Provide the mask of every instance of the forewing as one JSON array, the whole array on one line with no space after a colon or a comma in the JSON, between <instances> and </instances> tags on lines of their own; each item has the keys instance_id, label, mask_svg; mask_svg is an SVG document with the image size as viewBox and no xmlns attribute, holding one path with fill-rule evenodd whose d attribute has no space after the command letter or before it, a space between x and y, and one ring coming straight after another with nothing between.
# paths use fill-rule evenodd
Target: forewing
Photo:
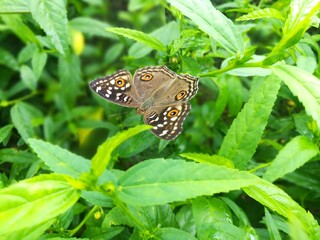
<instances>
[{"instance_id":1,"label":"forewing","mask_svg":"<svg viewBox=\"0 0 320 240\"><path fill-rule=\"evenodd\" d=\"M144 114L144 123L153 126L151 130L153 134L154 134L160 138L167 140L171 140L177 137L182 131L182 126L185 119L189 112L190 112L191 106L188 102L184 102L177 104L173 104L169 106L159 107L154 107L147 110Z\"/></svg>"},{"instance_id":2,"label":"forewing","mask_svg":"<svg viewBox=\"0 0 320 240\"><path fill-rule=\"evenodd\" d=\"M177 75L177 74L172 71L165 66L151 66L149 67L141 68L136 71L134 77L134 85L135 85L139 95L143 101L149 98L154 92L160 90L158 89L163 89L163 87L171 85L172 83L175 79Z\"/></svg>"},{"instance_id":3,"label":"forewing","mask_svg":"<svg viewBox=\"0 0 320 240\"><path fill-rule=\"evenodd\" d=\"M95 79L89 83L90 88L96 93L103 98L116 104L123 106L136 108L140 106L140 98L133 83L131 75L129 71L125 70L120 70L115 73L111 75Z\"/></svg>"}]
</instances>

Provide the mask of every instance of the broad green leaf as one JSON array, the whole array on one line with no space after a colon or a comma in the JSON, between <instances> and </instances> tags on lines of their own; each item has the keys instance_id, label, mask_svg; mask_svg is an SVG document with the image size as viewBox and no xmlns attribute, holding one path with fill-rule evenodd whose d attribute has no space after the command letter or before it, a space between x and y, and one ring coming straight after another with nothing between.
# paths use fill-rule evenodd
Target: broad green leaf
<instances>
[{"instance_id":1,"label":"broad green leaf","mask_svg":"<svg viewBox=\"0 0 320 240\"><path fill-rule=\"evenodd\" d=\"M193 235L197 234L196 233L196 230L193 216L192 212L192 208L191 204L185 204L185 205L181 207L175 215L175 217L179 225L179 228L184 231L189 232Z\"/></svg>"},{"instance_id":2,"label":"broad green leaf","mask_svg":"<svg viewBox=\"0 0 320 240\"><path fill-rule=\"evenodd\" d=\"M226 192L250 185L255 183L257 179L254 175L236 170L214 165L196 163L192 162L186 162L182 160L171 160L156 159L142 162L129 169L119 179L118 183L119 187L116 193L120 200L132 205L143 206L163 204L175 201L181 201L203 195L211 195L215 193Z\"/></svg>"},{"instance_id":3,"label":"broad green leaf","mask_svg":"<svg viewBox=\"0 0 320 240\"><path fill-rule=\"evenodd\" d=\"M38 50L33 53L32 60L32 66L33 72L36 78L39 79L45 65L47 61L47 53L43 52L41 52Z\"/></svg>"},{"instance_id":4,"label":"broad green leaf","mask_svg":"<svg viewBox=\"0 0 320 240\"><path fill-rule=\"evenodd\" d=\"M198 198L192 201L192 210L197 230L197 235L199 239L206 239L207 236L212 235L219 236L220 238L231 239L237 239L231 235L237 234L238 239L243 239L244 232L242 231L242 235L238 235L241 231L234 231L236 227L231 225L233 224L232 215L228 207L222 200L215 198L207 198L201 197L203 198ZM232 231L230 232L230 228Z\"/></svg>"},{"instance_id":5,"label":"broad green leaf","mask_svg":"<svg viewBox=\"0 0 320 240\"><path fill-rule=\"evenodd\" d=\"M66 174L75 178L78 178L82 174L90 171L90 161L78 155L72 153L60 147L44 141L36 139L28 139L28 143L38 156L50 169L56 173L62 174Z\"/></svg>"},{"instance_id":6,"label":"broad green leaf","mask_svg":"<svg viewBox=\"0 0 320 240\"><path fill-rule=\"evenodd\" d=\"M24 0L1 0L0 3L0 14L7 13L24 13L29 12L28 3L28 1Z\"/></svg>"},{"instance_id":7,"label":"broad green leaf","mask_svg":"<svg viewBox=\"0 0 320 240\"><path fill-rule=\"evenodd\" d=\"M199 26L200 29L206 33L225 49L227 51L232 54L239 52L243 52L244 48L243 40L241 35L237 28L230 19L226 17L219 11L215 9L210 0L168 0L169 3L182 12L182 14L186 16Z\"/></svg>"},{"instance_id":8,"label":"broad green leaf","mask_svg":"<svg viewBox=\"0 0 320 240\"><path fill-rule=\"evenodd\" d=\"M284 81L284 82L295 96L297 96L300 101L304 106L306 111L316 122L319 128L320 126L320 80L313 75L303 70L293 66L283 64L275 66L271 67L271 69L280 79Z\"/></svg>"},{"instance_id":9,"label":"broad green leaf","mask_svg":"<svg viewBox=\"0 0 320 240\"><path fill-rule=\"evenodd\" d=\"M278 93L280 86L280 79L270 76L261 85L251 96L237 117L233 122L227 134L224 139L218 155L232 160L237 168L243 169L254 154L262 135Z\"/></svg>"},{"instance_id":10,"label":"broad green leaf","mask_svg":"<svg viewBox=\"0 0 320 240\"><path fill-rule=\"evenodd\" d=\"M61 89L60 92L64 101L65 104L69 107L70 107L75 105L76 98L77 98L79 94L81 94L80 86L83 80L81 74L82 74L80 60L78 56L74 54L72 54L66 57L62 56L59 58L58 67L58 72L60 80L60 85Z\"/></svg>"},{"instance_id":11,"label":"broad green leaf","mask_svg":"<svg viewBox=\"0 0 320 240\"><path fill-rule=\"evenodd\" d=\"M12 128L14 127L12 126L14 125L10 124L8 125L7 125L3 127L0 128L0 143L4 142L4 140L6 140L10 136Z\"/></svg>"},{"instance_id":12,"label":"broad green leaf","mask_svg":"<svg viewBox=\"0 0 320 240\"><path fill-rule=\"evenodd\" d=\"M95 176L99 176L104 172L110 161L112 152L116 148L123 142L127 139L143 131L150 129L152 127L145 125L140 125L122 132L108 139L102 144L98 147L97 153L93 156L92 161L92 169Z\"/></svg>"},{"instance_id":13,"label":"broad green leaf","mask_svg":"<svg viewBox=\"0 0 320 240\"><path fill-rule=\"evenodd\" d=\"M307 229L305 229L302 223L295 215L291 214L288 219L289 221L289 230L290 230L289 234L291 238L291 239L295 240L308 239L318 239L316 238L311 238L309 234L308 236Z\"/></svg>"},{"instance_id":14,"label":"broad green leaf","mask_svg":"<svg viewBox=\"0 0 320 240\"><path fill-rule=\"evenodd\" d=\"M108 24L108 23L87 17L76 17L78 18L73 18L69 23L71 28L75 30L80 31L91 36L96 36L109 38L114 39L118 39L115 35L105 31L106 28L110 28L112 26Z\"/></svg>"},{"instance_id":15,"label":"broad green leaf","mask_svg":"<svg viewBox=\"0 0 320 240\"><path fill-rule=\"evenodd\" d=\"M176 22L172 21L163 26L149 34L150 36L154 37L160 41L161 41L164 46L165 46L169 45L172 41L179 38L180 34L180 30L179 26ZM145 56L151 52L152 48L143 44L139 42L135 42L130 48L129 51L129 55L135 58L140 58Z\"/></svg>"},{"instance_id":16,"label":"broad green leaf","mask_svg":"<svg viewBox=\"0 0 320 240\"><path fill-rule=\"evenodd\" d=\"M35 90L37 86L37 78L34 73L30 67L26 65L22 65L20 68L20 72L21 78L24 84L31 90Z\"/></svg>"},{"instance_id":17,"label":"broad green leaf","mask_svg":"<svg viewBox=\"0 0 320 240\"><path fill-rule=\"evenodd\" d=\"M68 26L67 13L65 4L64 0L47 1L45 0L32 0L29 5L32 16L44 31L50 39L52 43L60 54L65 55L69 53L69 33Z\"/></svg>"},{"instance_id":18,"label":"broad green leaf","mask_svg":"<svg viewBox=\"0 0 320 240\"><path fill-rule=\"evenodd\" d=\"M11 116L11 120L21 136L25 142L26 142L28 138L31 138L37 136L36 132L34 128L34 123L37 118L42 118L42 115L40 111L34 107L28 104L21 102L16 103L11 109L10 114Z\"/></svg>"},{"instance_id":19,"label":"broad green leaf","mask_svg":"<svg viewBox=\"0 0 320 240\"><path fill-rule=\"evenodd\" d=\"M170 205L158 205L156 206L149 206L145 207L131 206L128 207L131 213L144 227L144 228L150 230L148 231L152 231L155 229L159 226L164 227L175 227L177 224L175 218L175 216ZM140 226L135 226L138 227Z\"/></svg>"},{"instance_id":20,"label":"broad green leaf","mask_svg":"<svg viewBox=\"0 0 320 240\"><path fill-rule=\"evenodd\" d=\"M128 225L126 226L134 227L134 223L133 222L123 211L123 210L118 207L114 207L106 213L105 217L102 224L103 227L110 227L113 225Z\"/></svg>"},{"instance_id":21,"label":"broad green leaf","mask_svg":"<svg viewBox=\"0 0 320 240\"><path fill-rule=\"evenodd\" d=\"M189 233L176 228L160 228L153 233L157 239L166 240L197 240L197 238L196 238Z\"/></svg>"},{"instance_id":22,"label":"broad green leaf","mask_svg":"<svg viewBox=\"0 0 320 240\"><path fill-rule=\"evenodd\" d=\"M107 28L106 30L109 32L111 32L134 40L150 47L156 50L164 52L165 50L166 52L166 47L156 38L150 35L140 31L124 28Z\"/></svg>"},{"instance_id":23,"label":"broad green leaf","mask_svg":"<svg viewBox=\"0 0 320 240\"><path fill-rule=\"evenodd\" d=\"M233 162L228 159L222 157L217 155L213 155L198 153L182 153L184 154L180 154L180 156L193 160L196 162L203 163L207 163L211 164L224 166L230 168L234 168L234 166Z\"/></svg>"},{"instance_id":24,"label":"broad green leaf","mask_svg":"<svg viewBox=\"0 0 320 240\"><path fill-rule=\"evenodd\" d=\"M293 139L282 149L280 151L267 170L263 176L265 180L272 182L290 172L292 172L304 164L319 153L319 149L317 145L309 141L309 139L303 136L298 136Z\"/></svg>"},{"instance_id":25,"label":"broad green leaf","mask_svg":"<svg viewBox=\"0 0 320 240\"><path fill-rule=\"evenodd\" d=\"M230 199L226 197L220 197L221 200L225 202L228 206L234 213L237 216L238 220L241 223L238 225L242 226L245 226L247 229L249 225L250 227L250 223L248 218L244 211L233 201Z\"/></svg>"},{"instance_id":26,"label":"broad green leaf","mask_svg":"<svg viewBox=\"0 0 320 240\"><path fill-rule=\"evenodd\" d=\"M129 237L128 238L121 236L123 235L118 235L126 228L124 227L118 227L112 226L108 228L95 227L95 225L89 225L91 226L86 226L86 228L84 234L83 233L82 238L75 238L77 237L69 238L62 238L68 240L74 240L81 239L85 240L94 239L103 239L107 240L118 239L128 239ZM62 239L60 236L58 239L57 238L53 238L53 240L63 240ZM124 236L128 236L130 234L128 233Z\"/></svg>"},{"instance_id":27,"label":"broad green leaf","mask_svg":"<svg viewBox=\"0 0 320 240\"><path fill-rule=\"evenodd\" d=\"M16 14L9 14L7 15L1 15L1 17L3 21L10 29L16 35L25 43L35 43L39 44L39 42L36 37L36 36L32 30L24 23L23 19L20 15Z\"/></svg>"},{"instance_id":28,"label":"broad green leaf","mask_svg":"<svg viewBox=\"0 0 320 240\"><path fill-rule=\"evenodd\" d=\"M82 190L81 193L81 197L85 199L88 202L93 205L96 205L102 207L110 208L114 206L113 199L110 197L100 192L96 191L90 191Z\"/></svg>"},{"instance_id":29,"label":"broad green leaf","mask_svg":"<svg viewBox=\"0 0 320 240\"><path fill-rule=\"evenodd\" d=\"M279 231L272 217L272 216L269 211L265 208L265 216L267 228L269 233L270 237L271 240L280 240L282 239L280 235Z\"/></svg>"},{"instance_id":30,"label":"broad green leaf","mask_svg":"<svg viewBox=\"0 0 320 240\"><path fill-rule=\"evenodd\" d=\"M255 10L251 12L236 19L236 21L242 21L253 20L263 18L273 18L277 19L284 20L284 18L280 11L274 8L263 8L265 9L261 9Z\"/></svg>"},{"instance_id":31,"label":"broad green leaf","mask_svg":"<svg viewBox=\"0 0 320 240\"><path fill-rule=\"evenodd\" d=\"M0 232L1 236L9 236L13 233L30 229L32 227L48 221L55 218L69 209L78 199L80 195L80 192L72 187L68 181L68 179L62 175L41 175L31 179L25 180L0 190L0 197L1 201L0 210Z\"/></svg>"},{"instance_id":32,"label":"broad green leaf","mask_svg":"<svg viewBox=\"0 0 320 240\"><path fill-rule=\"evenodd\" d=\"M227 87L229 88L228 92L232 94L230 94L228 95L229 99L228 100L229 116L236 116L241 109L244 101L244 89L242 85L241 80L237 77L231 76L227 78L226 79Z\"/></svg>"},{"instance_id":33,"label":"broad green leaf","mask_svg":"<svg viewBox=\"0 0 320 240\"><path fill-rule=\"evenodd\" d=\"M32 59L33 54L37 51L39 51L37 45L33 43L28 43L30 44L26 44L19 53L18 56L18 62L20 65L25 63Z\"/></svg>"},{"instance_id":34,"label":"broad green leaf","mask_svg":"<svg viewBox=\"0 0 320 240\"><path fill-rule=\"evenodd\" d=\"M270 183L261 179L260 183L248 187L244 187L243 190L251 197L265 206L283 216L289 219L293 213L298 220L299 218L300 223L304 228L308 234L310 239L320 239L320 228L317 222L313 217L311 213L308 212L300 206L294 201L282 190L271 183Z\"/></svg>"},{"instance_id":35,"label":"broad green leaf","mask_svg":"<svg viewBox=\"0 0 320 240\"><path fill-rule=\"evenodd\" d=\"M19 65L17 61L13 55L8 51L2 48L0 48L0 65L2 65L6 66L11 69L18 71L19 69Z\"/></svg>"}]
</instances>

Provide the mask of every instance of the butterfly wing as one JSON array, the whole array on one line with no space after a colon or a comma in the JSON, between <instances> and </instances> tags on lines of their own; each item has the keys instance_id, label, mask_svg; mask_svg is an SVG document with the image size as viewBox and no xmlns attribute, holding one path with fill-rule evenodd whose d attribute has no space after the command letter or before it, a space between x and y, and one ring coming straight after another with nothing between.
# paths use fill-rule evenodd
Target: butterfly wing
<instances>
[{"instance_id":1,"label":"butterfly wing","mask_svg":"<svg viewBox=\"0 0 320 240\"><path fill-rule=\"evenodd\" d=\"M149 98L154 92L159 91L159 90L171 85L175 79L177 75L177 74L169 69L165 66L151 66L149 67L141 68L136 71L134 77L134 84L136 87L139 95L143 101Z\"/></svg>"},{"instance_id":2,"label":"butterfly wing","mask_svg":"<svg viewBox=\"0 0 320 240\"><path fill-rule=\"evenodd\" d=\"M123 106L136 108L140 106L140 97L137 92L132 80L132 77L129 71L125 70L120 70L115 73L111 75L99 78L94 80L89 83L90 88L96 93L103 98L116 104Z\"/></svg>"},{"instance_id":3,"label":"butterfly wing","mask_svg":"<svg viewBox=\"0 0 320 240\"><path fill-rule=\"evenodd\" d=\"M167 140L171 140L177 137L182 131L182 126L185 119L189 112L190 112L191 106L188 102L184 102L176 104L172 104L168 106L158 107L153 107L148 109L144 114L144 123L153 126L151 132L160 138Z\"/></svg>"}]
</instances>

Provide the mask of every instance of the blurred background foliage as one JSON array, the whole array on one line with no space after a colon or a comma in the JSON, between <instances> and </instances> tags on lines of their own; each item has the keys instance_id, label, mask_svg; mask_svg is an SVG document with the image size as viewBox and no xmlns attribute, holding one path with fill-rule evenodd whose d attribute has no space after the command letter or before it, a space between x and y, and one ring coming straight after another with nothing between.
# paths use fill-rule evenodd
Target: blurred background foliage
<instances>
[{"instance_id":1,"label":"blurred background foliage","mask_svg":"<svg viewBox=\"0 0 320 240\"><path fill-rule=\"evenodd\" d=\"M20 14L1 14L0 31L0 106L1 144L0 156L2 185L9 185L15 181L33 176L39 172L46 172L46 168L28 149L25 141L29 138L39 138L89 158L96 152L97 146L107 138L122 130L142 123L141 117L132 109L117 106L98 97L89 90L88 82L98 77L110 74L119 69L127 69L133 73L137 68L156 65L166 65L175 72L197 75L219 69L222 62L231 55L217 45L192 22L186 18L175 8L169 8L163 0L120 0L114 1L92 0L70 0L65 2L68 21L57 26L58 31L65 31L60 26L67 23L68 31L64 33L69 42L50 41L44 32L45 26L39 26L22 5ZM221 74L214 78L206 77L201 78L198 95L191 101L192 110L185 122L182 134L174 141L168 142L160 140L149 132L144 132L130 139L120 146L113 155L116 160L117 168L126 169L135 163L146 159L160 157L174 157L183 152L196 152L216 154L229 127L250 95L265 79L261 76L240 76ZM314 134L311 118L307 116L299 100L283 85L280 90L277 100L262 139L250 164L249 168L257 167L272 160L283 145L295 136L302 135L312 139ZM279 183L292 197L319 218L319 213L320 173L317 161L311 161L295 172L287 175ZM263 55L281 39L282 18L263 18L254 22L246 21L240 23L239 28L247 46L256 46L255 53ZM285 56L287 62L296 63L319 77L320 69L317 59L320 55L317 39L319 39L318 29L310 28L307 34L316 36L298 44L299 48L288 51ZM167 46L167 52L155 51L145 45L107 31L108 27L124 27L149 33ZM241 1L212 1L213 5L233 21L256 6L255 2ZM264 212L263 206L246 199L240 199L238 203L257 226ZM289 1L282 0L273 2L260 1L260 7L273 7L285 15L289 10Z\"/></svg>"}]
</instances>

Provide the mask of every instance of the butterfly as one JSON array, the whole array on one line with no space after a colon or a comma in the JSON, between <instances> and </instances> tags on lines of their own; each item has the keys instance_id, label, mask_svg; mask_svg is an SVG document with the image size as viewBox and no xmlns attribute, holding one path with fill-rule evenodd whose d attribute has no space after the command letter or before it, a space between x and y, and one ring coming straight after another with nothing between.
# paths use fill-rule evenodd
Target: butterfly
<instances>
[{"instance_id":1,"label":"butterfly","mask_svg":"<svg viewBox=\"0 0 320 240\"><path fill-rule=\"evenodd\" d=\"M189 100L194 97L198 90L198 78L187 74L177 74L165 66L149 66L143 68L137 69L133 77L129 71L125 70L120 70L111 75L95 79L89 83L90 88L101 97L109 101L122 106L136 108L138 114L143 115L145 124L153 126L151 132L158 137L162 139L169 140L175 139L182 131L182 125L191 108Z\"/></svg>"}]
</instances>

